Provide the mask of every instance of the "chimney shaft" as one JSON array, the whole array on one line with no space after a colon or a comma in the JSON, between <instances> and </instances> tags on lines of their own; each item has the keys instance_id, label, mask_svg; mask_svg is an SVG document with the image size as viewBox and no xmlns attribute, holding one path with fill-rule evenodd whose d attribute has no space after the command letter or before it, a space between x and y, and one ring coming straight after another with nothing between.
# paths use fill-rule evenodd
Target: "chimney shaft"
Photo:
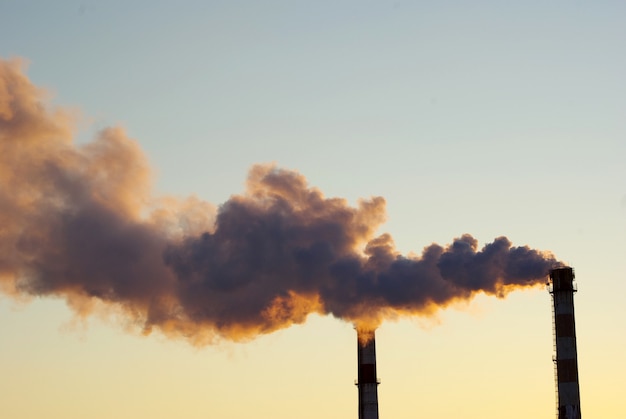
<instances>
[{"instance_id":1,"label":"chimney shaft","mask_svg":"<svg viewBox=\"0 0 626 419\"><path fill-rule=\"evenodd\" d=\"M574 271L570 266L550 270L550 278L549 291L552 295L554 326L554 334L556 354L555 361L558 401L558 419L581 419L576 339L573 296L576 291L574 284Z\"/></svg>"},{"instance_id":2,"label":"chimney shaft","mask_svg":"<svg viewBox=\"0 0 626 419\"><path fill-rule=\"evenodd\" d=\"M357 328L358 374L358 379L357 383L358 389L359 419L379 419L377 388L379 381L377 378L375 340L375 334L374 330L362 330Z\"/></svg>"}]
</instances>

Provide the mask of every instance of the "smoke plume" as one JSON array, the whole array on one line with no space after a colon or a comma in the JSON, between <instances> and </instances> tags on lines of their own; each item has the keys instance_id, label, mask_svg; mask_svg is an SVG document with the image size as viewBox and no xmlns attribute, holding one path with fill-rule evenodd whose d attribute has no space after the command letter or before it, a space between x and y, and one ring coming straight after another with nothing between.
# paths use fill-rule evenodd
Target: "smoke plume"
<instances>
[{"instance_id":1,"label":"smoke plume","mask_svg":"<svg viewBox=\"0 0 626 419\"><path fill-rule=\"evenodd\" d=\"M27 79L21 61L0 61L0 290L13 296L50 296L63 298L82 316L100 306L112 307L148 333L154 328L169 336L184 337L196 344L210 343L217 338L243 340L305 321L309 313L329 314L369 329L391 315L428 315L456 301L467 300L480 293L502 297L514 289L542 284L549 269L560 263L549 253L513 245L506 237L499 237L479 250L477 240L466 233L447 246L430 244L418 258L399 255L389 234L374 235L385 219L385 200L380 197L365 199L352 207L342 198L327 198L299 173L267 165L252 166L244 194L235 195L217 208L194 197L182 200L152 194L150 168L139 146L119 128L104 129L92 142L82 145L73 144L73 113L49 105L46 94Z\"/></svg>"}]
</instances>

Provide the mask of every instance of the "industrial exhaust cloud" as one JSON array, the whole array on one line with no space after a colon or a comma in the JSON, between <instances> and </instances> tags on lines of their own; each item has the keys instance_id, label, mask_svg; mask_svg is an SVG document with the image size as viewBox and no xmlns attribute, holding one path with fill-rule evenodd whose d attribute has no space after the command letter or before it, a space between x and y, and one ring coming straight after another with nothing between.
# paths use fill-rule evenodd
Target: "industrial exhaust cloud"
<instances>
[{"instance_id":1,"label":"industrial exhaust cloud","mask_svg":"<svg viewBox=\"0 0 626 419\"><path fill-rule=\"evenodd\" d=\"M385 219L385 199L378 197L361 200L355 208L340 198L327 198L299 173L269 165L255 165L249 172L246 190L217 207L193 197L183 200L152 194L150 166L138 145L119 128L104 129L90 144L72 144L74 125L71 111L50 106L45 93L29 81L19 60L0 61L0 287L4 293L15 296L52 296L64 298L81 316L106 306L122 312L127 320L149 333L154 328L171 337L183 337L195 344L205 344L221 338L241 341L304 321L309 313L329 314L364 327L374 328L389 315L428 315L456 301L467 300L480 293L502 297L514 289L543 284L549 269L560 265L551 253L513 245L503 236L479 250L476 239L466 233L445 246L430 244L420 256L406 256L396 252L391 235L374 235Z\"/></svg>"}]
</instances>

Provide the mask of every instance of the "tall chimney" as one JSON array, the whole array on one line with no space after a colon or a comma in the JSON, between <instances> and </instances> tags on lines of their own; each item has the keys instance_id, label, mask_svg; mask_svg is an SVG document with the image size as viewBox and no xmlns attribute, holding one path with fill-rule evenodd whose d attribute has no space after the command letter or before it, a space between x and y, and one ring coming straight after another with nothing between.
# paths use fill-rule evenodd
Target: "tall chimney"
<instances>
[{"instance_id":1,"label":"tall chimney","mask_svg":"<svg viewBox=\"0 0 626 419\"><path fill-rule=\"evenodd\" d=\"M356 328L357 332L358 372L358 381L355 383L358 387L359 419L379 419L378 404L377 387L380 382L377 378L375 340L375 331Z\"/></svg>"},{"instance_id":2,"label":"tall chimney","mask_svg":"<svg viewBox=\"0 0 626 419\"><path fill-rule=\"evenodd\" d=\"M554 358L556 373L558 419L581 419L579 384L577 360L577 354L574 311L573 296L576 291L574 281L574 270L570 267L563 267L550 270L550 281L548 289L552 297L553 304L554 336L556 353Z\"/></svg>"}]
</instances>

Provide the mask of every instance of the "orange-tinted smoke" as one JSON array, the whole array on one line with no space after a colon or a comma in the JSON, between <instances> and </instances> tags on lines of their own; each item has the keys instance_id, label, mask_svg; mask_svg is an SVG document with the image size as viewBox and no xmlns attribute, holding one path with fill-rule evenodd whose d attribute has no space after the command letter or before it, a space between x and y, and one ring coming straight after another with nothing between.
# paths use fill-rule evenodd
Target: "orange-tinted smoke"
<instances>
[{"instance_id":1,"label":"orange-tinted smoke","mask_svg":"<svg viewBox=\"0 0 626 419\"><path fill-rule=\"evenodd\" d=\"M515 288L542 284L549 269L558 263L552 255L525 247L515 247L503 236L479 250L476 239L465 234L448 246L429 245L418 258L398 254L389 235L374 236L385 219L385 199L378 197L362 200L355 208L341 198L327 198L296 172L261 164L251 168L245 192L230 198L217 209L195 197L182 200L152 195L150 167L138 145L119 128L106 129L87 145L73 145L72 113L51 107L44 93L28 80L19 61L0 61L0 289L11 295L59 296L82 315L98 304L112 307L147 334L155 328L169 336L183 337L198 345L220 338L242 340L305 321L309 313L331 314L363 328L373 328L390 315L427 315L455 301L469 299L481 292L501 297Z\"/></svg>"}]
</instances>

